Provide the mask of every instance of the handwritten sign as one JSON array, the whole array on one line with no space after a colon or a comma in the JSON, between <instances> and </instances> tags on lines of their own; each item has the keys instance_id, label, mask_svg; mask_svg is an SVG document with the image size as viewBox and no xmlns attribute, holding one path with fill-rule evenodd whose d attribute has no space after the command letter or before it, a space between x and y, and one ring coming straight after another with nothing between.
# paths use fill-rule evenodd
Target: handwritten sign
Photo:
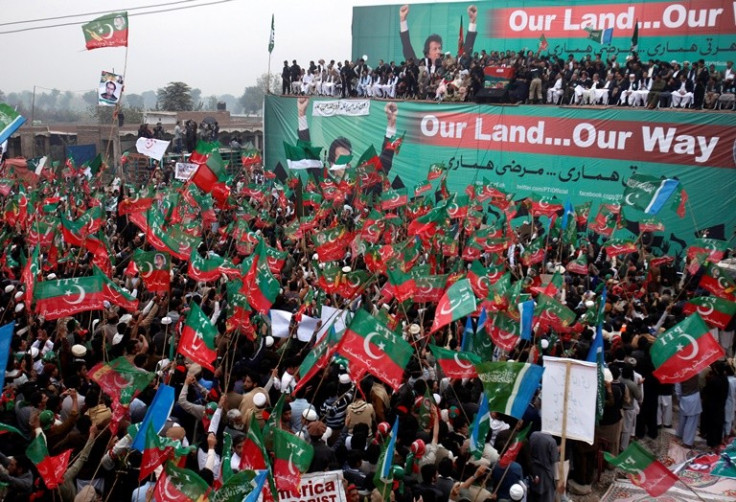
<instances>
[{"instance_id":1,"label":"handwritten sign","mask_svg":"<svg viewBox=\"0 0 736 502\"><path fill-rule=\"evenodd\" d=\"M312 112L313 116L329 117L341 115L346 116L365 116L370 114L370 100L329 100L325 101L313 101Z\"/></svg>"},{"instance_id":2,"label":"handwritten sign","mask_svg":"<svg viewBox=\"0 0 736 502\"><path fill-rule=\"evenodd\" d=\"M175 165L175 179L183 181L188 181L191 177L198 167L198 164L177 162Z\"/></svg>"},{"instance_id":3,"label":"handwritten sign","mask_svg":"<svg viewBox=\"0 0 736 502\"><path fill-rule=\"evenodd\" d=\"M570 368L569 388L567 390L567 409L566 438L583 441L592 445L594 441L597 388L597 369L596 364L571 359L550 357L544 356L544 372L542 382L542 431L557 436L562 436L562 427L565 397L566 368L569 362Z\"/></svg>"}]
</instances>

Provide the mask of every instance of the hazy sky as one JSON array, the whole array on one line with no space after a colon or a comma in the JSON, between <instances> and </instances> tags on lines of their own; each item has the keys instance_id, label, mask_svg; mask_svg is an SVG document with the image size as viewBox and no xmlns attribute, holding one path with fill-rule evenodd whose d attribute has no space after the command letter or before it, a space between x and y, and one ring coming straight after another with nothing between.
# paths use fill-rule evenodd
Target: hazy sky
<instances>
[{"instance_id":1,"label":"hazy sky","mask_svg":"<svg viewBox=\"0 0 736 502\"><path fill-rule=\"evenodd\" d=\"M89 13L128 10L130 26L126 83L126 92L133 93L154 90L171 81L182 81L201 90L203 96L226 94L241 95L245 86L255 84L256 78L268 70L268 40L272 12L275 16L275 46L272 56L271 72L279 73L284 60L297 59L301 64L311 59L344 59L350 57L352 6L402 3L395 0L221 0L215 5L205 5L219 0L116 0L101 2L97 0L14 0L3 2L0 20L0 42L4 48L6 63L0 73L0 90L8 92L32 89L34 85L68 91L96 89L101 70L122 72L125 62L125 48L103 48L86 52L81 25L101 15ZM62 23L74 23L69 25L19 33L6 33L12 30ZM138 13L203 4L199 7L150 15L133 15ZM133 8L173 3L173 5L138 10ZM51 20L46 18L83 14L79 17ZM8 24L38 19L36 23Z\"/></svg>"}]
</instances>

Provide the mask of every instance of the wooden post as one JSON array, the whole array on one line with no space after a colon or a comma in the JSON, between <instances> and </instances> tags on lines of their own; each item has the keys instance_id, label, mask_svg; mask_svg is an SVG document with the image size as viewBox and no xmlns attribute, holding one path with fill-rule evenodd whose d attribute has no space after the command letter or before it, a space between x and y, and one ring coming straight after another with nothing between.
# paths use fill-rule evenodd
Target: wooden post
<instances>
[{"instance_id":1,"label":"wooden post","mask_svg":"<svg viewBox=\"0 0 736 502\"><path fill-rule=\"evenodd\" d=\"M565 370L565 380L563 406L562 429L560 450L559 473L558 492L561 486L563 490L565 486L564 474L565 472L564 463L566 447L566 437L568 397L569 388L571 373L571 368L572 362L568 361L567 360Z\"/></svg>"}]
</instances>

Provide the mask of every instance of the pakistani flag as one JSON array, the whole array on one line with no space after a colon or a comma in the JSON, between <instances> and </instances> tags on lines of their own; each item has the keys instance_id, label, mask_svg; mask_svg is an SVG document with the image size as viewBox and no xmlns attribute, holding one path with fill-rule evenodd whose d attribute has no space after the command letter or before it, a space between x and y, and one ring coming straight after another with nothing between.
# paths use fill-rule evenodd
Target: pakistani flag
<instances>
[{"instance_id":1,"label":"pakistani flag","mask_svg":"<svg viewBox=\"0 0 736 502\"><path fill-rule=\"evenodd\" d=\"M632 442L620 455L616 456L604 451L604 456L607 462L623 470L634 484L641 487L652 497L658 497L662 495L680 479L653 456L654 455L645 449L637 442Z\"/></svg>"},{"instance_id":2,"label":"pakistani flag","mask_svg":"<svg viewBox=\"0 0 736 502\"><path fill-rule=\"evenodd\" d=\"M91 50L106 47L116 47L123 46L127 47L128 43L128 19L127 12L115 12L100 17L82 26L87 50Z\"/></svg>"},{"instance_id":3,"label":"pakistani flag","mask_svg":"<svg viewBox=\"0 0 736 502\"><path fill-rule=\"evenodd\" d=\"M484 391L488 398L488 409L521 419L535 393L539 387L544 368L540 366L527 363L513 362L484 362L476 366L480 379L483 384Z\"/></svg>"},{"instance_id":4,"label":"pakistani flag","mask_svg":"<svg viewBox=\"0 0 736 502\"><path fill-rule=\"evenodd\" d=\"M298 140L295 146L284 142L284 148L288 167L293 170L316 168L322 168L323 166L320 156L322 148L312 146L309 141Z\"/></svg>"},{"instance_id":5,"label":"pakistani flag","mask_svg":"<svg viewBox=\"0 0 736 502\"><path fill-rule=\"evenodd\" d=\"M634 31L631 39L631 43L630 52L634 52L638 51L638 42L639 38L638 33L638 18L635 22L635 24Z\"/></svg>"},{"instance_id":6,"label":"pakistani flag","mask_svg":"<svg viewBox=\"0 0 736 502\"><path fill-rule=\"evenodd\" d=\"M436 307L435 315L432 327L430 332L434 332L452 322L476 311L477 307L476 298L470 280L466 278L458 281L448 288Z\"/></svg>"},{"instance_id":7,"label":"pakistani flag","mask_svg":"<svg viewBox=\"0 0 736 502\"><path fill-rule=\"evenodd\" d=\"M26 119L23 117L10 106L4 103L0 103L0 144L4 143L10 136L26 122Z\"/></svg>"},{"instance_id":8,"label":"pakistani flag","mask_svg":"<svg viewBox=\"0 0 736 502\"><path fill-rule=\"evenodd\" d=\"M623 204L639 208L647 214L656 215L665 205L675 193L679 191L680 185L679 181L675 179L663 179L651 176L641 175L633 175L627 180L624 192Z\"/></svg>"},{"instance_id":9,"label":"pakistani flag","mask_svg":"<svg viewBox=\"0 0 736 502\"><path fill-rule=\"evenodd\" d=\"M708 327L699 314L695 313L661 335L656 339L650 350L650 354L655 368L653 375L662 383L680 383L697 374L712 363L725 355L724 350L710 333Z\"/></svg>"}]
</instances>

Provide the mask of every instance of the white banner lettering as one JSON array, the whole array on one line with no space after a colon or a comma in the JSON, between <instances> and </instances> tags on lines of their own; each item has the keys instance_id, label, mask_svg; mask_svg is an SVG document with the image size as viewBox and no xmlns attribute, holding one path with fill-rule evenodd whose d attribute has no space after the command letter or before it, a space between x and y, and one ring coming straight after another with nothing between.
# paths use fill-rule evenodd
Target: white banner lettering
<instances>
[{"instance_id":1,"label":"white banner lettering","mask_svg":"<svg viewBox=\"0 0 736 502\"><path fill-rule=\"evenodd\" d=\"M312 112L313 116L329 117L341 115L350 116L365 116L370 114L370 100L329 100L325 101L313 101Z\"/></svg>"}]
</instances>

